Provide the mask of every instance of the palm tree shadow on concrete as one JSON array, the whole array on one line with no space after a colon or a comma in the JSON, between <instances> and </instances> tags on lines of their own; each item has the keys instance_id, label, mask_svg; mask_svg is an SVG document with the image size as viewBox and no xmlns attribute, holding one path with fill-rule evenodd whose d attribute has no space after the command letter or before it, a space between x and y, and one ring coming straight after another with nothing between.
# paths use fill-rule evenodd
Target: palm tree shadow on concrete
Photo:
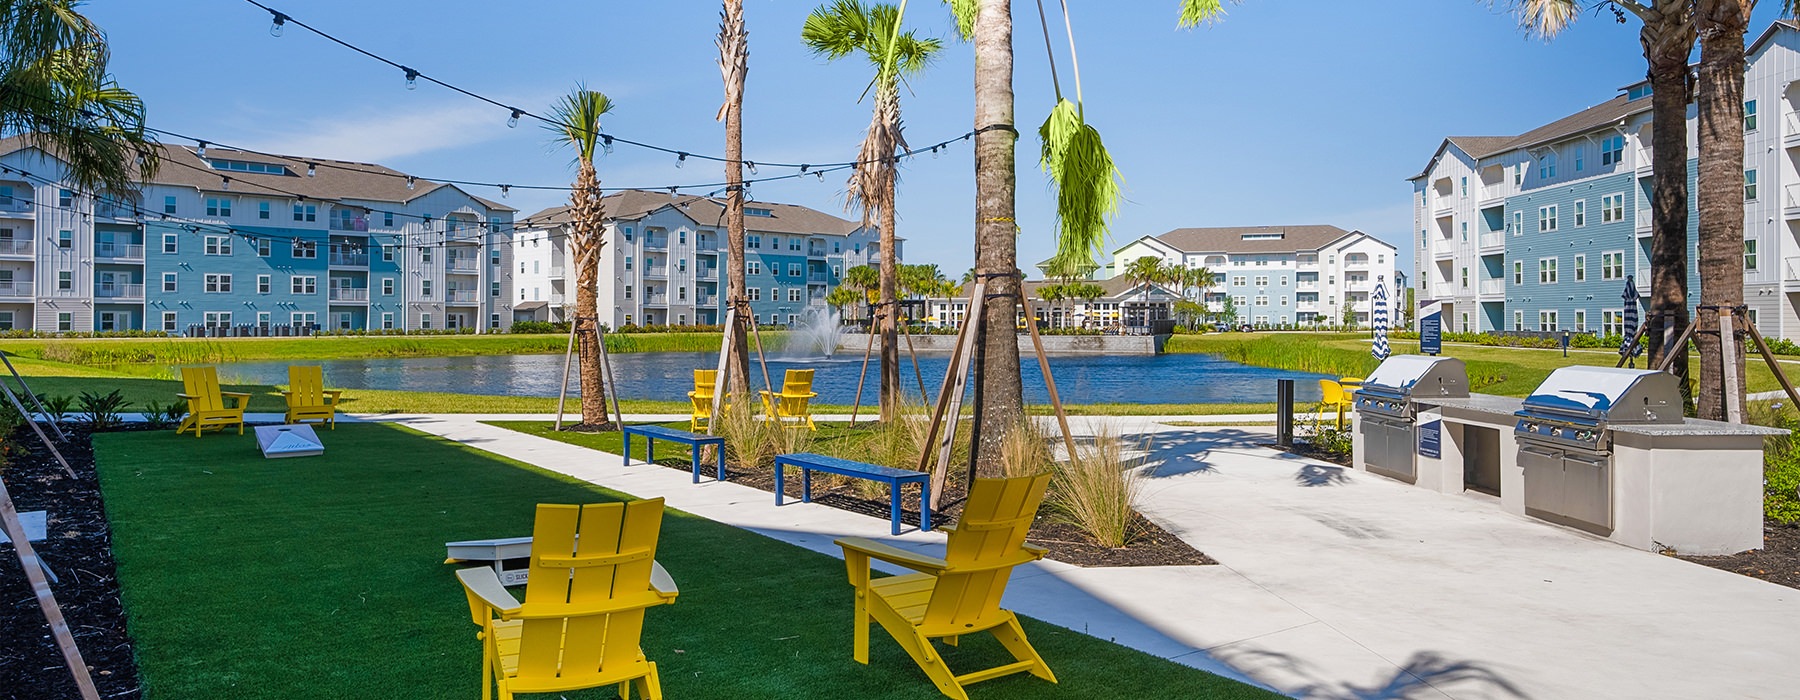
<instances>
[{"instance_id":1,"label":"palm tree shadow on concrete","mask_svg":"<svg viewBox=\"0 0 1800 700\"><path fill-rule=\"evenodd\" d=\"M1417 651L1388 677L1368 685L1324 679L1322 672L1310 663L1292 655L1260 649L1226 649L1211 650L1215 657L1239 671L1266 681L1274 674L1296 679L1298 683L1281 683L1277 688L1289 696L1322 700L1394 700L1410 698L1454 696L1528 699L1532 697L1488 666L1472 661L1456 660L1434 651Z\"/></svg>"}]
</instances>

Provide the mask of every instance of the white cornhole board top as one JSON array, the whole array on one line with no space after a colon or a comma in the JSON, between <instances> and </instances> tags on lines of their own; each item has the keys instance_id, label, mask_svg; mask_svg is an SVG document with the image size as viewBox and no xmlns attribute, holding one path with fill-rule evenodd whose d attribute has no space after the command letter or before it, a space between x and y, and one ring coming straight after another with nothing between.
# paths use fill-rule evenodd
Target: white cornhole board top
<instances>
[{"instance_id":1,"label":"white cornhole board top","mask_svg":"<svg viewBox=\"0 0 1800 700\"><path fill-rule=\"evenodd\" d=\"M46 539L46 532L47 512L43 511L19 512L19 518L24 529L28 541L42 541ZM0 543L7 543L11 542L4 529L0 527Z\"/></svg>"},{"instance_id":2,"label":"white cornhole board top","mask_svg":"<svg viewBox=\"0 0 1800 700\"><path fill-rule=\"evenodd\" d=\"M283 458L322 455L324 447L310 425L296 424L297 425L258 426L254 428L260 450L266 458Z\"/></svg>"},{"instance_id":3,"label":"white cornhole board top","mask_svg":"<svg viewBox=\"0 0 1800 700\"><path fill-rule=\"evenodd\" d=\"M528 578L528 568L510 568L507 564L525 565L530 559L532 537L522 537L452 542L446 543L448 562L484 563L492 566L504 586L511 586L525 584Z\"/></svg>"}]
</instances>

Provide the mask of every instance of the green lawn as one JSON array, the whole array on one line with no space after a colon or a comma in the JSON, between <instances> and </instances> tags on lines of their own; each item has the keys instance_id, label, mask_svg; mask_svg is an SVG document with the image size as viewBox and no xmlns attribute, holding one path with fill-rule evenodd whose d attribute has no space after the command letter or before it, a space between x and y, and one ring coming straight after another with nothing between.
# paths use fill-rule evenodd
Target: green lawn
<instances>
[{"instance_id":1,"label":"green lawn","mask_svg":"<svg viewBox=\"0 0 1800 700\"><path fill-rule=\"evenodd\" d=\"M609 501L625 496L402 428L364 423L325 433L327 456L264 461L249 436L178 437L169 432L102 434L94 441L127 612L147 697L477 698L480 654L462 593L442 558L444 541L528 534L534 504ZM851 595L841 561L673 510L666 517L658 556L682 587L676 605L651 610L643 641L670 698L940 698L936 690L893 641L875 629L869 667L849 660ZM1025 675L984 682L973 690L983 700L1053 697L1278 697L1249 687L1058 627L1027 620L1026 631L1062 681L1056 687ZM952 667L964 671L1006 660L997 644L983 636L943 650Z\"/></svg>"}]
</instances>

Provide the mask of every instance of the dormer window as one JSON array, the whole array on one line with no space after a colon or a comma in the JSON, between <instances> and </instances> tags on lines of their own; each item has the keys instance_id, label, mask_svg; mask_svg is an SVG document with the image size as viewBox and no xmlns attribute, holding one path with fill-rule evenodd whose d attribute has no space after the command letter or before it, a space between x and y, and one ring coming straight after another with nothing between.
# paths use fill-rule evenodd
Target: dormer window
<instances>
[{"instance_id":1,"label":"dormer window","mask_svg":"<svg viewBox=\"0 0 1800 700\"><path fill-rule=\"evenodd\" d=\"M218 170L235 172L280 175L289 175L286 166L280 164L221 159L210 159L209 163L213 169Z\"/></svg>"}]
</instances>

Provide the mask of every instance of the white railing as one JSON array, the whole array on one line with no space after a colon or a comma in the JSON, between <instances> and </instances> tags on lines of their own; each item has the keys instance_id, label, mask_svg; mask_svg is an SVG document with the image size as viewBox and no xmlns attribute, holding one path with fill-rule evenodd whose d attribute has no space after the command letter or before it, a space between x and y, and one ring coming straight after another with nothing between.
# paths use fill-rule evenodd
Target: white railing
<instances>
[{"instance_id":1,"label":"white railing","mask_svg":"<svg viewBox=\"0 0 1800 700\"><path fill-rule=\"evenodd\" d=\"M704 238L699 238L695 246L695 250L700 252L715 251L720 250L718 242L714 239Z\"/></svg>"},{"instance_id":2,"label":"white railing","mask_svg":"<svg viewBox=\"0 0 1800 700\"><path fill-rule=\"evenodd\" d=\"M718 276L718 271L716 267L711 267L704 266L697 268L696 279L703 280L716 280Z\"/></svg>"},{"instance_id":3,"label":"white railing","mask_svg":"<svg viewBox=\"0 0 1800 700\"><path fill-rule=\"evenodd\" d=\"M341 287L331 287L327 298L331 301L366 302L369 297L367 288Z\"/></svg>"},{"instance_id":4,"label":"white railing","mask_svg":"<svg viewBox=\"0 0 1800 700\"><path fill-rule=\"evenodd\" d=\"M1783 133L1784 137L1791 137L1800 136L1800 112L1790 111L1786 111L1783 116L1784 129Z\"/></svg>"},{"instance_id":5,"label":"white railing","mask_svg":"<svg viewBox=\"0 0 1800 700\"><path fill-rule=\"evenodd\" d=\"M31 202L25 199L13 197L0 199L0 211L13 212L24 212L29 211L33 208Z\"/></svg>"},{"instance_id":6,"label":"white railing","mask_svg":"<svg viewBox=\"0 0 1800 700\"><path fill-rule=\"evenodd\" d=\"M25 239L0 239L0 255L32 255L32 241Z\"/></svg>"},{"instance_id":7,"label":"white railing","mask_svg":"<svg viewBox=\"0 0 1800 700\"><path fill-rule=\"evenodd\" d=\"M717 307L718 303L718 295L696 295L696 305L702 307Z\"/></svg>"},{"instance_id":8,"label":"white railing","mask_svg":"<svg viewBox=\"0 0 1800 700\"><path fill-rule=\"evenodd\" d=\"M329 264L333 266L349 266L360 267L369 265L369 256L365 253L331 253L329 256Z\"/></svg>"},{"instance_id":9,"label":"white railing","mask_svg":"<svg viewBox=\"0 0 1800 700\"><path fill-rule=\"evenodd\" d=\"M646 277L666 277L668 273L668 266L646 266L643 271Z\"/></svg>"},{"instance_id":10,"label":"white railing","mask_svg":"<svg viewBox=\"0 0 1800 700\"><path fill-rule=\"evenodd\" d=\"M34 295L33 281L29 279L20 279L16 278L10 281L0 281L0 297L29 297Z\"/></svg>"},{"instance_id":11,"label":"white railing","mask_svg":"<svg viewBox=\"0 0 1800 700\"><path fill-rule=\"evenodd\" d=\"M1296 289L1301 290L1317 290L1319 286L1318 280L1314 279L1312 280L1302 280L1296 281Z\"/></svg>"},{"instance_id":12,"label":"white railing","mask_svg":"<svg viewBox=\"0 0 1800 700\"><path fill-rule=\"evenodd\" d=\"M144 297L144 284L106 284L102 283L96 287L95 296L101 298L113 298L140 299Z\"/></svg>"},{"instance_id":13,"label":"white railing","mask_svg":"<svg viewBox=\"0 0 1800 700\"><path fill-rule=\"evenodd\" d=\"M1785 195L1783 204L1787 208L1793 208L1800 207L1800 184L1789 184L1784 187L1784 191Z\"/></svg>"},{"instance_id":14,"label":"white railing","mask_svg":"<svg viewBox=\"0 0 1800 700\"><path fill-rule=\"evenodd\" d=\"M1485 279L1479 281L1479 293L1484 295L1505 294L1505 279Z\"/></svg>"},{"instance_id":15,"label":"white railing","mask_svg":"<svg viewBox=\"0 0 1800 700\"><path fill-rule=\"evenodd\" d=\"M106 241L96 243L96 257L130 259L142 259L144 255L144 246L140 244L124 244Z\"/></svg>"},{"instance_id":16,"label":"white railing","mask_svg":"<svg viewBox=\"0 0 1800 700\"><path fill-rule=\"evenodd\" d=\"M1800 257L1788 257L1783 260L1783 270L1784 274L1783 279L1787 281L1800 281ZM1647 281L1647 271L1640 271L1640 279ZM1646 282L1640 281L1640 286Z\"/></svg>"},{"instance_id":17,"label":"white railing","mask_svg":"<svg viewBox=\"0 0 1800 700\"><path fill-rule=\"evenodd\" d=\"M666 293L655 293L651 294L645 294L644 303L652 305L667 305L668 298Z\"/></svg>"},{"instance_id":18,"label":"white railing","mask_svg":"<svg viewBox=\"0 0 1800 700\"><path fill-rule=\"evenodd\" d=\"M655 237L645 236L643 240L643 247L647 249L666 249L668 246L668 240L667 236Z\"/></svg>"},{"instance_id":19,"label":"white railing","mask_svg":"<svg viewBox=\"0 0 1800 700\"><path fill-rule=\"evenodd\" d=\"M1370 284L1367 280L1346 280L1345 289L1352 292L1361 292L1368 291L1372 288Z\"/></svg>"},{"instance_id":20,"label":"white railing","mask_svg":"<svg viewBox=\"0 0 1800 700\"><path fill-rule=\"evenodd\" d=\"M475 258L447 258L446 263L446 268L448 272L469 273L476 273L479 269L479 259Z\"/></svg>"},{"instance_id":21,"label":"white railing","mask_svg":"<svg viewBox=\"0 0 1800 700\"><path fill-rule=\"evenodd\" d=\"M1489 232L1480 234L1478 241L1479 247L1483 249L1498 247L1504 247L1505 243L1505 237L1504 232Z\"/></svg>"},{"instance_id":22,"label":"white railing","mask_svg":"<svg viewBox=\"0 0 1800 700\"><path fill-rule=\"evenodd\" d=\"M565 268L561 266L553 266L549 268L548 276L553 279L561 278L565 278Z\"/></svg>"},{"instance_id":23,"label":"white railing","mask_svg":"<svg viewBox=\"0 0 1800 700\"><path fill-rule=\"evenodd\" d=\"M446 297L448 303L468 304L472 304L476 302L477 294L477 290L452 289L447 291Z\"/></svg>"},{"instance_id":24,"label":"white railing","mask_svg":"<svg viewBox=\"0 0 1800 700\"><path fill-rule=\"evenodd\" d=\"M1441 215L1453 211L1454 207L1454 201L1451 197L1444 195L1435 195L1431 210Z\"/></svg>"}]
</instances>

